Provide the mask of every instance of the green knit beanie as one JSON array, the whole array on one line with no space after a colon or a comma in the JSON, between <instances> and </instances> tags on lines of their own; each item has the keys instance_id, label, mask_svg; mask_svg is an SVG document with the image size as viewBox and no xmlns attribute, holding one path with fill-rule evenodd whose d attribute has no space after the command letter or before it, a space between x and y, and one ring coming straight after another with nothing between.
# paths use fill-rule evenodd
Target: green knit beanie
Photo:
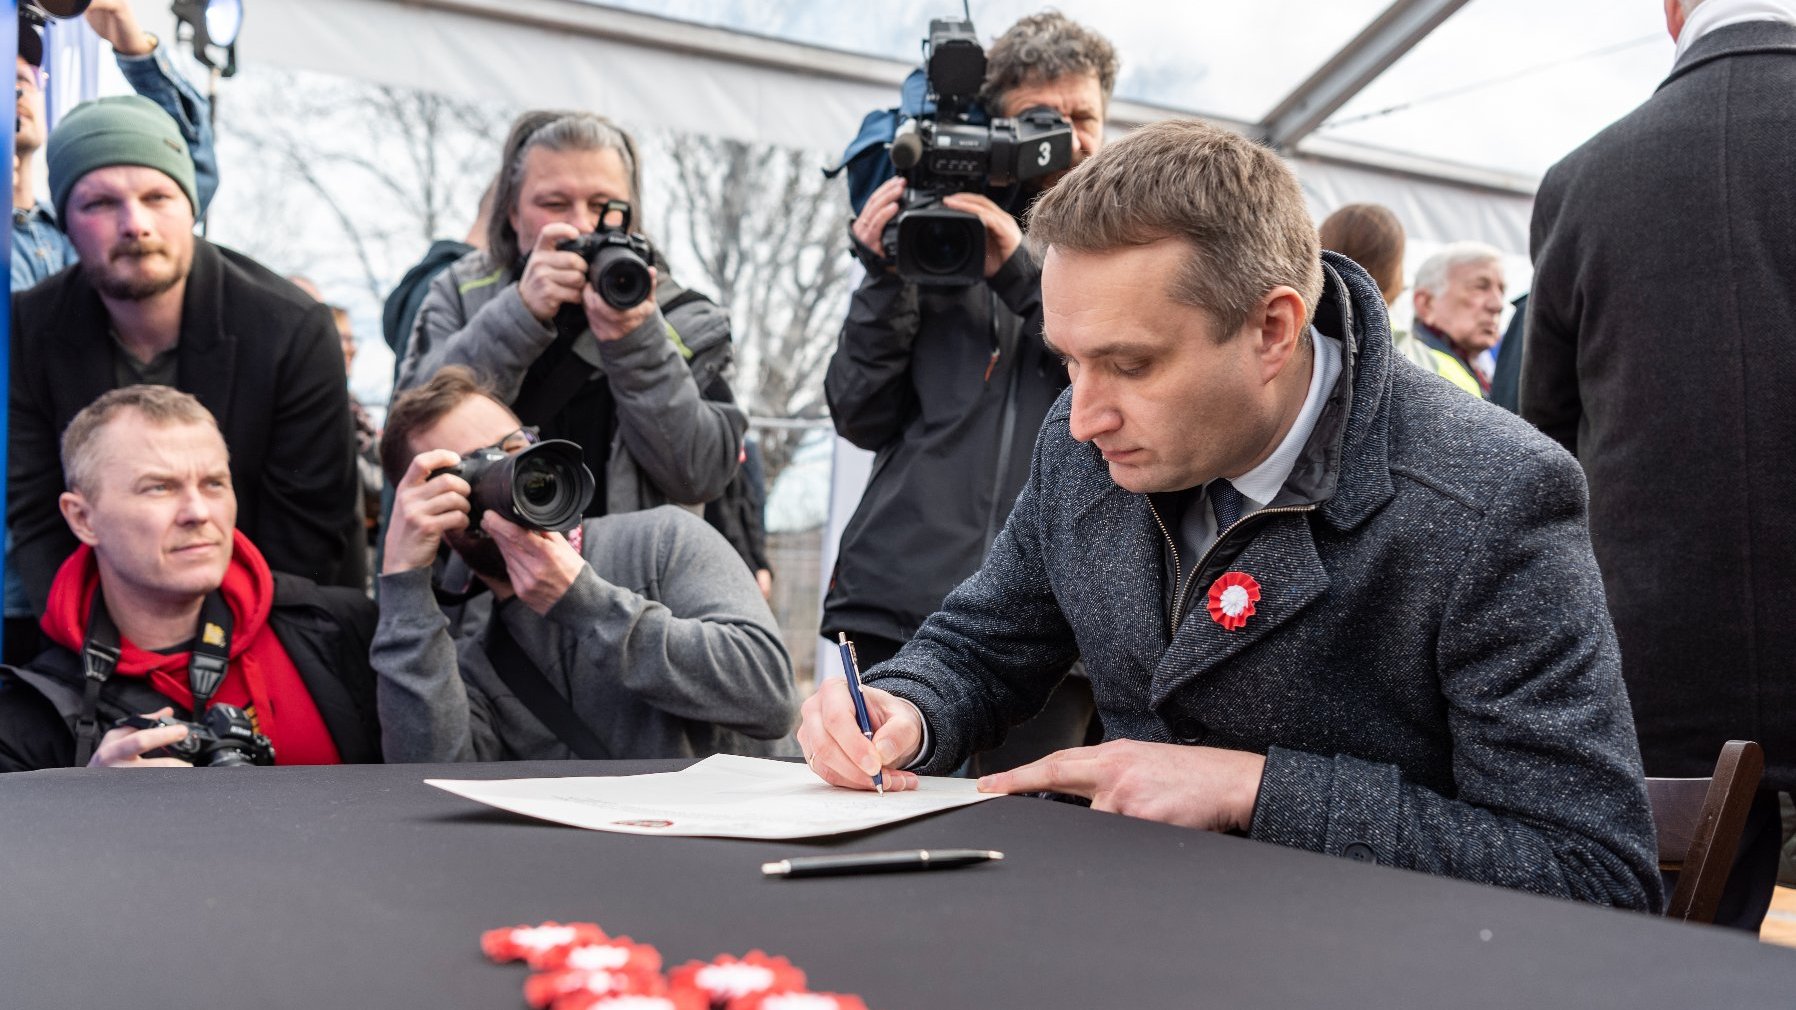
<instances>
[{"instance_id":1,"label":"green knit beanie","mask_svg":"<svg viewBox=\"0 0 1796 1010\"><path fill-rule=\"evenodd\" d=\"M96 169L120 165L144 166L161 171L181 187L198 215L198 201L194 167L188 147L174 120L154 102L136 95L101 98L80 104L63 118L49 136L46 158L54 212L59 223L66 222L66 203L77 181Z\"/></svg>"}]
</instances>

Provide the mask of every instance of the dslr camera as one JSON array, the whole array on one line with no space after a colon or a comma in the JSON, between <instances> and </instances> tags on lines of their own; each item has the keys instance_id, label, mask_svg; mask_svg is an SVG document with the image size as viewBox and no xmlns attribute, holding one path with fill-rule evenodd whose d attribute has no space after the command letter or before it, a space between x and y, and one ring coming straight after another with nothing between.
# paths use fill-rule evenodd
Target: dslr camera
<instances>
[{"instance_id":1,"label":"dslr camera","mask_svg":"<svg viewBox=\"0 0 1796 1010\"><path fill-rule=\"evenodd\" d=\"M908 119L897 129L889 151L895 169L907 182L898 213L884 234L884 253L904 280L918 284L965 285L983 278L986 235L982 222L974 215L941 206L942 198L953 193L998 191L1004 197L1019 184L1070 168L1072 161L1073 129L1057 112L1044 106L1033 107L1012 118L986 119L986 113L975 103L985 77L986 58L970 19L934 19L923 44L929 96L937 111Z\"/></svg>"},{"instance_id":2,"label":"dslr camera","mask_svg":"<svg viewBox=\"0 0 1796 1010\"><path fill-rule=\"evenodd\" d=\"M256 731L248 714L234 705L213 704L197 723L168 717L153 719L143 716L130 716L117 724L141 730L174 725L186 726L188 732L185 738L148 753L151 757L172 757L184 760L195 766L225 767L229 766L274 765L275 751L269 739Z\"/></svg>"},{"instance_id":3,"label":"dslr camera","mask_svg":"<svg viewBox=\"0 0 1796 1010\"><path fill-rule=\"evenodd\" d=\"M583 461L583 449L573 441L554 439L533 444L514 454L497 447L484 448L464 457L458 465L431 472L431 477L450 472L467 481L471 487L469 533L478 536L481 518L488 508L521 527L539 532L566 531L579 523L597 488L594 477Z\"/></svg>"},{"instance_id":4,"label":"dslr camera","mask_svg":"<svg viewBox=\"0 0 1796 1010\"><path fill-rule=\"evenodd\" d=\"M652 291L650 265L654 260L654 250L648 240L630 231L633 211L629 202L609 201L601 218L599 231L557 244L558 250L578 253L588 264L588 283L607 304L618 310L629 310L644 301Z\"/></svg>"}]
</instances>

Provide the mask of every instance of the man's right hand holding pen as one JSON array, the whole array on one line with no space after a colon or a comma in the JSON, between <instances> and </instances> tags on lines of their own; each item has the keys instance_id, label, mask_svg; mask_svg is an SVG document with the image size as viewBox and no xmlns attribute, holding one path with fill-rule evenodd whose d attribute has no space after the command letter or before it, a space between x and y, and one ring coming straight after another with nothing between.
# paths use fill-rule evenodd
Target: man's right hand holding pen
<instances>
[{"instance_id":1,"label":"man's right hand holding pen","mask_svg":"<svg viewBox=\"0 0 1796 1010\"><path fill-rule=\"evenodd\" d=\"M840 787L872 791L872 775L882 771L885 791L913 790L919 782L915 773L899 770L916 759L923 742L923 724L915 706L889 693L872 687L861 688L874 734L872 742L862 735L845 681L839 677L827 679L803 705L796 737L812 770L825 781Z\"/></svg>"}]
</instances>

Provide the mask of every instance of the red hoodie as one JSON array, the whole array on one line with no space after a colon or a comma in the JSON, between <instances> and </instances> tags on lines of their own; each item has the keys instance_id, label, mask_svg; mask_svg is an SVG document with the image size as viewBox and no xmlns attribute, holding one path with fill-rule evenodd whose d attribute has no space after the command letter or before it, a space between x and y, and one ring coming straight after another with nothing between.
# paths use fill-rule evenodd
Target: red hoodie
<instances>
[{"instance_id":1,"label":"red hoodie","mask_svg":"<svg viewBox=\"0 0 1796 1010\"><path fill-rule=\"evenodd\" d=\"M234 550L220 589L233 617L228 672L212 701L242 707L274 746L278 765L338 764L342 761L318 710L289 656L268 624L274 596L273 576L261 554L240 531L234 531ZM90 605L100 580L93 548L83 544L64 561L55 578L40 626L50 639L78 654L82 651ZM114 675L148 677L152 688L178 705L191 710L193 700L188 672L190 652L164 653L142 650L121 636L121 653Z\"/></svg>"}]
</instances>

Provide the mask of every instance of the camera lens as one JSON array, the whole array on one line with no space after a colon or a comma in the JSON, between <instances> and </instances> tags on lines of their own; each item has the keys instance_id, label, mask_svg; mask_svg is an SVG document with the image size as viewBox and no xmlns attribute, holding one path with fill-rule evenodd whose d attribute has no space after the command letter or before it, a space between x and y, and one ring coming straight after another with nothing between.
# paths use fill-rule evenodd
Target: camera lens
<instances>
[{"instance_id":1,"label":"camera lens","mask_svg":"<svg viewBox=\"0 0 1796 1010\"><path fill-rule=\"evenodd\" d=\"M511 457L489 489L476 487L476 499L501 488L503 497L488 504L497 507L506 518L526 528L538 530L564 530L577 523L596 491L596 482L582 461L580 447L566 440L549 440L532 446Z\"/></svg>"},{"instance_id":2,"label":"camera lens","mask_svg":"<svg viewBox=\"0 0 1796 1010\"><path fill-rule=\"evenodd\" d=\"M534 509L551 509L560 495L561 487L554 473L533 467L528 472L520 473L518 479L518 487L523 500Z\"/></svg>"},{"instance_id":3,"label":"camera lens","mask_svg":"<svg viewBox=\"0 0 1796 1010\"><path fill-rule=\"evenodd\" d=\"M220 744L210 754L206 764L210 767L247 767L252 766L256 763L252 755L231 744Z\"/></svg>"},{"instance_id":4,"label":"camera lens","mask_svg":"<svg viewBox=\"0 0 1796 1010\"><path fill-rule=\"evenodd\" d=\"M611 246L601 250L594 258L589 273L589 281L594 289L606 303L617 309L624 310L638 305L648 297L652 286L648 265L630 249L620 246Z\"/></svg>"},{"instance_id":5,"label":"camera lens","mask_svg":"<svg viewBox=\"0 0 1796 1010\"><path fill-rule=\"evenodd\" d=\"M965 275L975 254L983 255L982 243L976 243L974 239L983 237L982 233L969 230L963 221L941 218L930 218L922 222L922 226L906 236L906 240L915 242L909 250L917 267L926 273L943 276L958 276Z\"/></svg>"}]
</instances>

